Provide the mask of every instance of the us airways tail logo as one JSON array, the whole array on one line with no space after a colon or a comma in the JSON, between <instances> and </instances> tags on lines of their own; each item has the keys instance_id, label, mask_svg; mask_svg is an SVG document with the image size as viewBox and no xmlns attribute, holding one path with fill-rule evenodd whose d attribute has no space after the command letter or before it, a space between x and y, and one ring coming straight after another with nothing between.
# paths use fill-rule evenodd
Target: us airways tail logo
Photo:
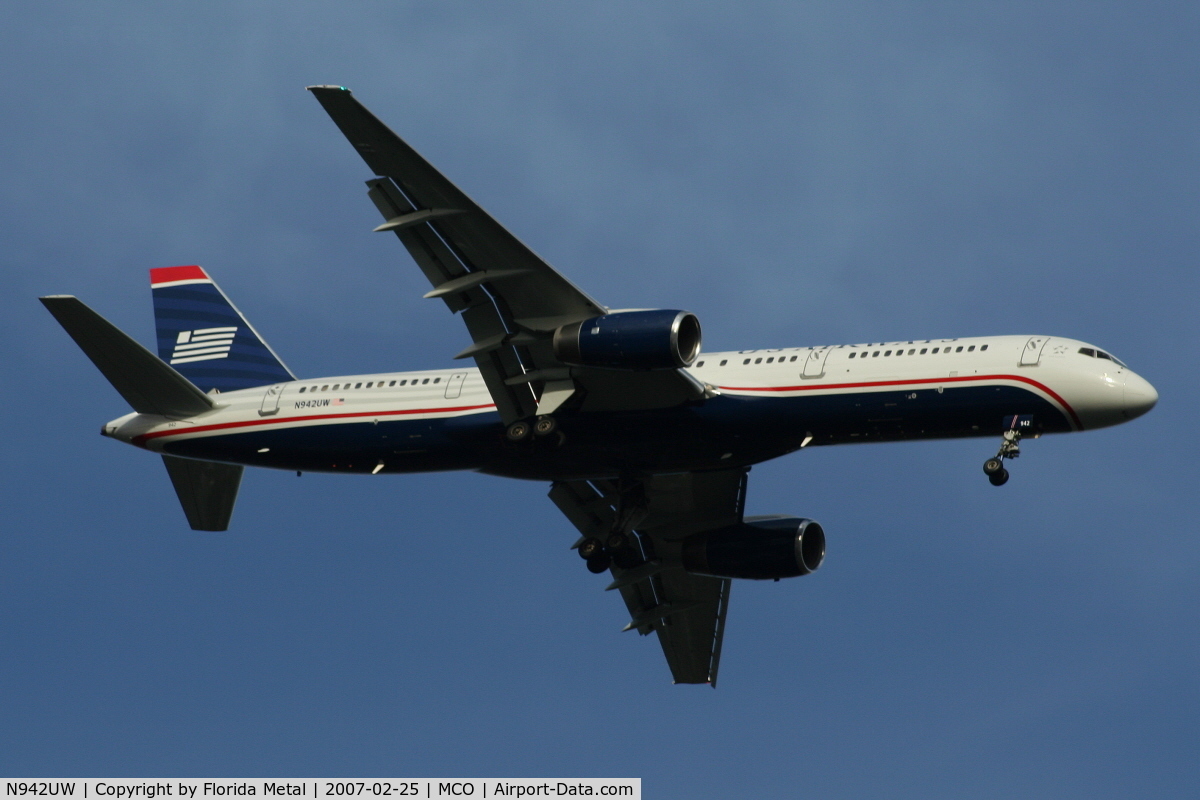
<instances>
[{"instance_id":1,"label":"us airways tail logo","mask_svg":"<svg viewBox=\"0 0 1200 800\"><path fill-rule=\"evenodd\" d=\"M236 326L183 331L178 334L176 344L169 363L176 364L227 358L237 330Z\"/></svg>"}]
</instances>

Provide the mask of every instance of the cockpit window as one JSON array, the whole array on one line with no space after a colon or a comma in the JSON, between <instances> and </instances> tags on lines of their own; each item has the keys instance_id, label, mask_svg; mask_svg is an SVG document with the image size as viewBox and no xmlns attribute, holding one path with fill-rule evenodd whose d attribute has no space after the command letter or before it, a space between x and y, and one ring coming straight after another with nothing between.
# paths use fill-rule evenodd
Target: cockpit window
<instances>
[{"instance_id":1,"label":"cockpit window","mask_svg":"<svg viewBox=\"0 0 1200 800\"><path fill-rule=\"evenodd\" d=\"M1119 359L1103 351L1085 347L1081 347L1078 352L1084 355L1113 361L1120 366L1128 369L1127 365Z\"/></svg>"}]
</instances>

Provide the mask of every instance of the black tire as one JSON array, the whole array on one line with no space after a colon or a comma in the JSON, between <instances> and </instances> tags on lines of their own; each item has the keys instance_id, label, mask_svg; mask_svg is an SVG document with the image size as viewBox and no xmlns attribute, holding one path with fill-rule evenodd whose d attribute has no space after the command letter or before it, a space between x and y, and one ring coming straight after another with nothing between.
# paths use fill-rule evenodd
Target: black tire
<instances>
[{"instance_id":1,"label":"black tire","mask_svg":"<svg viewBox=\"0 0 1200 800\"><path fill-rule=\"evenodd\" d=\"M522 421L517 421L510 425L506 432L506 437L511 441L521 441L527 438L530 434L532 429L528 422Z\"/></svg>"},{"instance_id":2,"label":"black tire","mask_svg":"<svg viewBox=\"0 0 1200 800\"><path fill-rule=\"evenodd\" d=\"M641 556L631 548L615 551L611 553L612 563L622 569L631 569L641 564L642 560Z\"/></svg>"},{"instance_id":3,"label":"black tire","mask_svg":"<svg viewBox=\"0 0 1200 800\"><path fill-rule=\"evenodd\" d=\"M604 548L602 543L598 538L590 537L583 540L578 547L578 552L580 556L586 560L590 560L595 557L603 553Z\"/></svg>"},{"instance_id":4,"label":"black tire","mask_svg":"<svg viewBox=\"0 0 1200 800\"><path fill-rule=\"evenodd\" d=\"M608 538L606 542L607 549L611 551L616 551L625 549L629 543L629 538L624 532L613 532Z\"/></svg>"},{"instance_id":5,"label":"black tire","mask_svg":"<svg viewBox=\"0 0 1200 800\"><path fill-rule=\"evenodd\" d=\"M557 422L553 416L546 415L538 417L534 424L533 429L534 434L539 437L548 435L554 432L557 427Z\"/></svg>"},{"instance_id":6,"label":"black tire","mask_svg":"<svg viewBox=\"0 0 1200 800\"><path fill-rule=\"evenodd\" d=\"M999 457L988 459L983 466L983 471L990 476L997 474L1004 471L1003 461Z\"/></svg>"},{"instance_id":7,"label":"black tire","mask_svg":"<svg viewBox=\"0 0 1200 800\"><path fill-rule=\"evenodd\" d=\"M611 560L608 554L603 552L598 555L587 560L586 565L590 573L597 574L603 573L610 568Z\"/></svg>"},{"instance_id":8,"label":"black tire","mask_svg":"<svg viewBox=\"0 0 1200 800\"><path fill-rule=\"evenodd\" d=\"M1007 470L1002 467L999 471L989 475L989 480L992 485L997 486L1005 485L1009 478L1009 474Z\"/></svg>"}]
</instances>

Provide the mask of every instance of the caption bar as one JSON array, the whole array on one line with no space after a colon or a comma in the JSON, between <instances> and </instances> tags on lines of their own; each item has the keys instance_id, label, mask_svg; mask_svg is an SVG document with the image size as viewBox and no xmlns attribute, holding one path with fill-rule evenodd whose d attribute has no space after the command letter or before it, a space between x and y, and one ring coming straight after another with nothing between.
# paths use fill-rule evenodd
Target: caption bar
<instances>
[{"instance_id":1,"label":"caption bar","mask_svg":"<svg viewBox=\"0 0 1200 800\"><path fill-rule=\"evenodd\" d=\"M0 782L5 798L70 798L74 800L155 800L159 798L181 798L185 800L228 800L249 797L350 798L527 798L602 797L641 800L641 779L512 779L320 779L4 779Z\"/></svg>"}]
</instances>

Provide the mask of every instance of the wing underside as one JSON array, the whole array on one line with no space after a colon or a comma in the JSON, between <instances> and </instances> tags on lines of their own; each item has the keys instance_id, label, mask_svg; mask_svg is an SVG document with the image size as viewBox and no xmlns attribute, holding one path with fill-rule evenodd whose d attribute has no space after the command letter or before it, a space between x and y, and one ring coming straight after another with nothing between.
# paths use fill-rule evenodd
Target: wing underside
<instances>
[{"instance_id":1,"label":"wing underside","mask_svg":"<svg viewBox=\"0 0 1200 800\"><path fill-rule=\"evenodd\" d=\"M656 632L675 683L716 683L731 583L729 579L690 574L679 565L682 540L695 533L740 522L744 504L747 469L651 476L635 481L606 480L557 482L552 486L550 497L584 537L605 538L613 529L631 529L633 554L612 565L613 580L608 588L619 590L631 617L624 630L636 630L643 635Z\"/></svg>"},{"instance_id":2,"label":"wing underside","mask_svg":"<svg viewBox=\"0 0 1200 800\"><path fill-rule=\"evenodd\" d=\"M385 221L374 230L394 232L431 284L427 298L440 298L451 311L461 315L473 342L456 357L473 357L505 423L553 411L569 400L577 410L629 410L669 407L705 396L705 387L681 369L639 372L569 366L558 360L552 346L553 332L561 326L606 314L609 310L583 292L515 237L341 87L308 87L377 177L367 182L369 195Z\"/></svg>"}]
</instances>

